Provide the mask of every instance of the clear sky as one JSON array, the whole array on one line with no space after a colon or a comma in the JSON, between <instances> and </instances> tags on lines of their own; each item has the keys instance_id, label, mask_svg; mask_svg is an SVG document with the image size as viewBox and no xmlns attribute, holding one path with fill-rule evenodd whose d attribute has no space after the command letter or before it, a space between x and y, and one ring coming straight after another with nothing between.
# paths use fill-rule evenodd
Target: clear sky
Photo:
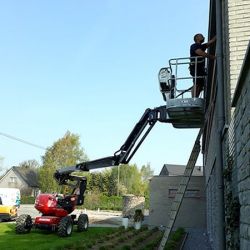
<instances>
[{"instance_id":1,"label":"clear sky","mask_svg":"<svg viewBox=\"0 0 250 250\"><path fill-rule=\"evenodd\" d=\"M158 85L157 75L160 68L166 66L170 58L189 56L189 48L195 33L207 34L209 7L208 1L192 0L187 1L179 0L90 0L52 0L35 1L29 0L10 0L0 2L0 28L1 32L0 47L1 119L0 132L11 135L44 147L48 147L65 134L67 130L80 135L82 147L91 160L111 155L120 148L146 108L153 108L164 104ZM135 163L140 167L148 162L157 175L164 163L186 164L198 131L193 129L174 129L171 124L157 123L130 163ZM10 139L0 135L0 156L4 157L3 165L6 169L25 160L35 159L40 162L45 151ZM199 163L203 163L200 156Z\"/></svg>"}]
</instances>

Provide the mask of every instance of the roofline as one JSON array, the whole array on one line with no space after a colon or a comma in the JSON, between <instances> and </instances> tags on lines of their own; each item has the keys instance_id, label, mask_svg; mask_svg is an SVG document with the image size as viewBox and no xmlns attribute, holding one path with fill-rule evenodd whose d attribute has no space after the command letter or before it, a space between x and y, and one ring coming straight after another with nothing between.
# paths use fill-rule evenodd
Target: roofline
<instances>
[{"instance_id":1,"label":"roofline","mask_svg":"<svg viewBox=\"0 0 250 250\"><path fill-rule=\"evenodd\" d=\"M0 178L0 181L6 176L13 167L12 167L6 171L4 175Z\"/></svg>"},{"instance_id":2,"label":"roofline","mask_svg":"<svg viewBox=\"0 0 250 250\"><path fill-rule=\"evenodd\" d=\"M12 169L14 173L15 171L15 175L16 174L27 184L31 187L33 188L37 188L39 186L30 185L27 183L25 179L21 176L19 172L14 169L19 167L17 166L12 166L11 168L7 170L7 172L0 178L0 182Z\"/></svg>"},{"instance_id":3,"label":"roofline","mask_svg":"<svg viewBox=\"0 0 250 250\"><path fill-rule=\"evenodd\" d=\"M11 166L13 167L9 170L13 169L14 172L25 182L28 186L32 188L36 188L40 186L29 185L29 184L18 171L18 170L15 169L20 167L16 166Z\"/></svg>"},{"instance_id":4,"label":"roofline","mask_svg":"<svg viewBox=\"0 0 250 250\"><path fill-rule=\"evenodd\" d=\"M188 165L186 164L171 164L165 163L162 168L165 166L167 167L168 166L174 166L185 167ZM195 165L195 167L204 167L201 165Z\"/></svg>"},{"instance_id":5,"label":"roofline","mask_svg":"<svg viewBox=\"0 0 250 250\"><path fill-rule=\"evenodd\" d=\"M244 60L243 62L239 76L236 87L232 101L232 107L236 107L237 102L240 96L242 88L243 88L245 78L247 77L248 71L250 67L250 43L249 41L248 45Z\"/></svg>"}]
</instances>

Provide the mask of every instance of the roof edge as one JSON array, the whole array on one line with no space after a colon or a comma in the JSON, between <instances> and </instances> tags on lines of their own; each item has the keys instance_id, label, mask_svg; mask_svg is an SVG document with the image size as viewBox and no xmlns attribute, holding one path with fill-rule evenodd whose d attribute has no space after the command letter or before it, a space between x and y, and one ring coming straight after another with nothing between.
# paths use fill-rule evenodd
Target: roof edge
<instances>
[{"instance_id":1,"label":"roof edge","mask_svg":"<svg viewBox=\"0 0 250 250\"><path fill-rule=\"evenodd\" d=\"M250 41L249 41L246 53L243 62L239 76L235 90L234 95L232 101L232 107L235 107L240 96L242 88L243 88L244 82L245 79L248 73L248 71L250 67Z\"/></svg>"}]
</instances>

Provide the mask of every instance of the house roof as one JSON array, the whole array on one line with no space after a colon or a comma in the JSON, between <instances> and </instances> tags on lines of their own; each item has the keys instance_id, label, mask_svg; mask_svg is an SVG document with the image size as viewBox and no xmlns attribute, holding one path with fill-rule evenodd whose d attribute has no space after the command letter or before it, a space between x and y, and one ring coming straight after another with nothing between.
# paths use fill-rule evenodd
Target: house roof
<instances>
[{"instance_id":1,"label":"house roof","mask_svg":"<svg viewBox=\"0 0 250 250\"><path fill-rule=\"evenodd\" d=\"M159 175L162 176L162 175L173 176L182 176L184 173L186 166L184 165L165 164L164 164L162 169ZM192 176L203 176L202 166L195 166L193 172Z\"/></svg>"},{"instance_id":2,"label":"house roof","mask_svg":"<svg viewBox=\"0 0 250 250\"><path fill-rule=\"evenodd\" d=\"M166 165L168 164L164 164L161 170L159 175L161 176L164 175L169 175L169 172Z\"/></svg>"},{"instance_id":3,"label":"house roof","mask_svg":"<svg viewBox=\"0 0 250 250\"><path fill-rule=\"evenodd\" d=\"M33 187L38 187L38 175L36 170L30 168L20 167L13 166L12 169L15 173L21 177L28 185L28 186Z\"/></svg>"}]
</instances>

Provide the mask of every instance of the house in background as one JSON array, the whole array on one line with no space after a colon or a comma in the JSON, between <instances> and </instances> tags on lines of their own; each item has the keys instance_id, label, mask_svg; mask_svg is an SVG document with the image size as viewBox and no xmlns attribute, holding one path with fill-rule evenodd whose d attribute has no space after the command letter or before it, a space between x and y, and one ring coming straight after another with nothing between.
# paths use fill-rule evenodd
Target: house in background
<instances>
[{"instance_id":1,"label":"house in background","mask_svg":"<svg viewBox=\"0 0 250 250\"><path fill-rule=\"evenodd\" d=\"M0 188L16 188L20 189L22 195L36 196L37 195L39 191L38 178L37 171L36 173L35 169L23 167L18 167L14 166L8 170L2 177L0 180Z\"/></svg>"},{"instance_id":2,"label":"house in background","mask_svg":"<svg viewBox=\"0 0 250 250\"><path fill-rule=\"evenodd\" d=\"M178 176L182 176L184 173L185 167L187 166L183 165L178 165L168 164L164 164L162 169L159 175ZM203 167L199 166L195 166L193 172L192 176L203 176Z\"/></svg>"},{"instance_id":3,"label":"house in background","mask_svg":"<svg viewBox=\"0 0 250 250\"><path fill-rule=\"evenodd\" d=\"M149 209L149 220L148 224L152 227L156 227L167 226L169 220L169 216L172 202L173 201L186 167L187 166L181 165L177 165L165 164L162 169L159 176L153 176L150 181L149 188L150 192ZM182 227L186 229L192 228L206 230L206 208L205 185L205 178L203 175L202 167L195 166L193 173L188 186L178 215L175 223L174 228Z\"/></svg>"}]
</instances>

